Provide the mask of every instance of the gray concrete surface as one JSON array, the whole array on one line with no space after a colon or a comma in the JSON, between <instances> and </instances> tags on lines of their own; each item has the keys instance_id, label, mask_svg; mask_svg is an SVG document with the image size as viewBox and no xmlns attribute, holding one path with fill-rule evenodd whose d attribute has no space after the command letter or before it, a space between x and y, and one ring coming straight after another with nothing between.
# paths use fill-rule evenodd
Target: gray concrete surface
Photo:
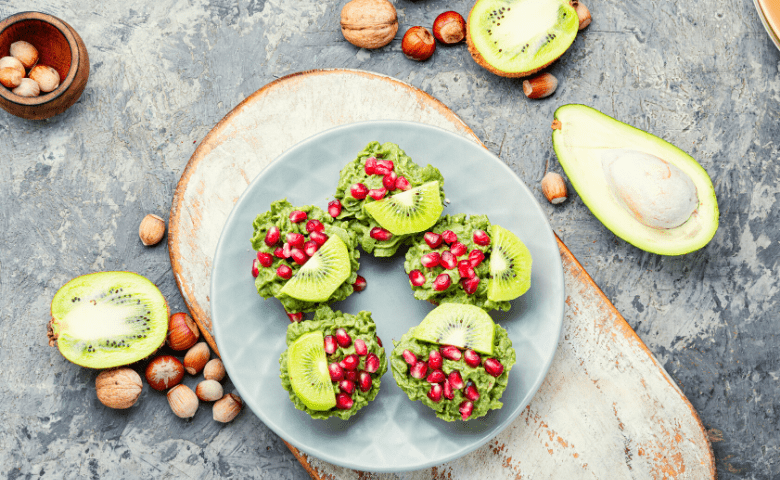
<instances>
[{"instance_id":1,"label":"gray concrete surface","mask_svg":"<svg viewBox=\"0 0 780 480\"><path fill-rule=\"evenodd\" d=\"M779 289L776 283L780 235L778 141L780 137L780 54L764 31L752 2L732 0L652 0L648 2L589 1L594 21L563 58L549 69L561 81L555 96L539 102L525 99L520 81L496 77L474 64L464 45L439 49L428 63L407 61L400 49L402 31L415 24L430 26L438 13L452 8L466 15L472 0L395 0L401 27L394 43L375 52L360 50L343 41L337 23L343 1L291 0L0 0L0 18L24 10L48 11L74 25L88 46L93 71L81 101L64 114L46 121L28 121L0 112L0 471L7 478L306 478L306 473L274 434L246 410L232 425L216 424L205 408L190 422L172 416L163 395L146 388L137 406L125 412L103 408L94 393L95 372L68 363L45 342L50 300L58 288L75 275L102 270L127 269L142 273L158 284L175 311L185 308L172 274L165 244L145 249L137 237L137 226L146 212L168 217L173 190L197 142L237 103L276 77L311 68L358 68L389 75L425 90L453 109L542 199L538 184L548 159L552 170L560 171L549 138L553 110L565 103L583 103L671 141L697 158L713 178L721 210L720 229L706 249L680 257L662 257L642 252L618 239L594 218L576 195L560 206L543 205L555 230L690 398L710 435L721 479L767 479L780 477L778 311Z\"/></svg>"}]
</instances>

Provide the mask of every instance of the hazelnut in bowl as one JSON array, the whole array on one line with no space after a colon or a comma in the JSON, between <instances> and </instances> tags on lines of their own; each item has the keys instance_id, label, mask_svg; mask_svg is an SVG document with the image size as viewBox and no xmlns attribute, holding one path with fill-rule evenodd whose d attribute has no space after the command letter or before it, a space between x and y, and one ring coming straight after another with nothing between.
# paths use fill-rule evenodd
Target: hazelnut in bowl
<instances>
[{"instance_id":1,"label":"hazelnut in bowl","mask_svg":"<svg viewBox=\"0 0 780 480\"><path fill-rule=\"evenodd\" d=\"M16 116L33 120L46 119L63 112L79 99L86 85L89 75L89 60L85 44L76 31L65 22L53 16L38 12L21 12L0 21L0 107Z\"/></svg>"}]
</instances>

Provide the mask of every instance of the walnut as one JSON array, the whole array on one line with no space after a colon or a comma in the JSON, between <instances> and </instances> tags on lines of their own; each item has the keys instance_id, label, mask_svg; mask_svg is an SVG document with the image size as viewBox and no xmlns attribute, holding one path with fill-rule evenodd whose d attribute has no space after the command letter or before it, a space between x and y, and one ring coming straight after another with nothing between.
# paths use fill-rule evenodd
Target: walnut
<instances>
[{"instance_id":1,"label":"walnut","mask_svg":"<svg viewBox=\"0 0 780 480\"><path fill-rule=\"evenodd\" d=\"M388 0L352 0L343 7L340 20L342 33L346 40L358 47L370 49L383 47L392 41L398 29L397 13L394 7Z\"/></svg>"}]
</instances>

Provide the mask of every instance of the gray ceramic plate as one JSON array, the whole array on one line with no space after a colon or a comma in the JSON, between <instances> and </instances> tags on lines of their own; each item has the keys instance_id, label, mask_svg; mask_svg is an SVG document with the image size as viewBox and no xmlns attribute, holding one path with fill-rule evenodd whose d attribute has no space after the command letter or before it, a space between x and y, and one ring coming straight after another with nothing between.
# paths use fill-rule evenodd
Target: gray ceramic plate
<instances>
[{"instance_id":1,"label":"gray ceramic plate","mask_svg":"<svg viewBox=\"0 0 780 480\"><path fill-rule=\"evenodd\" d=\"M249 186L231 212L221 236L214 259L211 288L211 314L217 344L230 377L244 401L264 423L286 441L305 452L330 463L359 470L385 472L421 469L455 459L481 446L509 425L530 401L544 379L557 348L564 311L564 280L559 250L546 218L530 191L509 168L482 146L455 134L428 125L397 121L381 121L350 124L328 130L296 145L270 164ZM289 321L277 299L263 300L256 292L250 270L255 254L250 245L253 219L277 199L286 198L294 205L313 204L325 209L337 184L341 168L350 161L372 140L398 143L417 164L433 164L443 173L449 203L444 213L487 214L491 221L517 233L533 255L532 288L513 303L510 312L492 312L493 319L508 330L519 360L511 371L509 385L503 397L504 408L469 422L447 423L437 418L430 409L417 402L411 402L394 381L390 370L383 376L378 398L349 420L315 420L294 408L280 382L278 358L285 349L285 333ZM368 289L332 306L345 312L371 311L386 350L434 307L414 299L403 266L404 249L391 259L377 259L362 253L360 272L367 280Z\"/></svg>"}]
</instances>

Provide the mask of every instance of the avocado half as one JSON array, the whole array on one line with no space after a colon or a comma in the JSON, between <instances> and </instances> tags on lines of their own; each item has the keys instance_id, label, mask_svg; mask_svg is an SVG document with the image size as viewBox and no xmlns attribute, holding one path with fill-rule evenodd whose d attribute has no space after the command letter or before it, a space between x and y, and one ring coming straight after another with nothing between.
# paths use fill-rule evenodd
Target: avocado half
<instances>
[{"instance_id":1,"label":"avocado half","mask_svg":"<svg viewBox=\"0 0 780 480\"><path fill-rule=\"evenodd\" d=\"M680 255L700 249L712 239L718 227L719 214L715 192L710 177L697 161L680 149L660 138L614 119L588 106L571 104L559 107L554 114L552 139L555 152L570 182L591 212L614 234L642 250L663 255ZM661 221L648 220L648 209L659 208ZM616 188L616 178L623 179L630 185ZM649 174L654 170L663 172L661 176ZM638 200L642 205L636 206L631 199Z\"/></svg>"}]
</instances>

